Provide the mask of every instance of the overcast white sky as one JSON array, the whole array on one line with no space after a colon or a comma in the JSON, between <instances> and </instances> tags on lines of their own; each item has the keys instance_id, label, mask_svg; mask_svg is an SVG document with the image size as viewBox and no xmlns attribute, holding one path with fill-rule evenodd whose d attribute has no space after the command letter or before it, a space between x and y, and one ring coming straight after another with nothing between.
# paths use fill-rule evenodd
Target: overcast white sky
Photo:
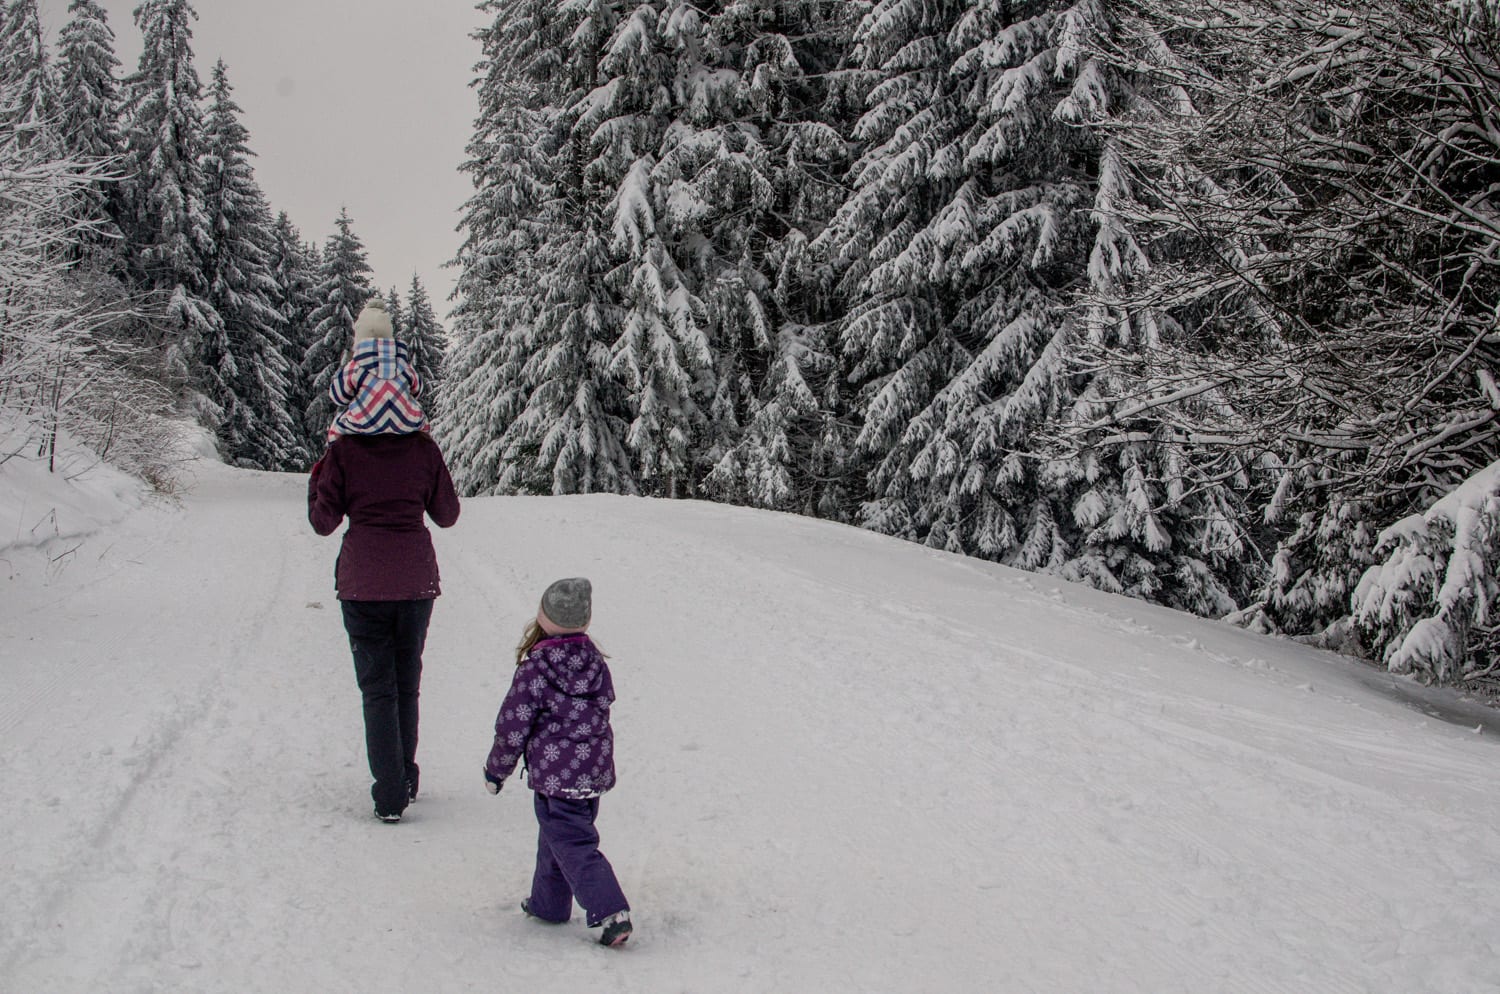
<instances>
[{"instance_id":1,"label":"overcast white sky","mask_svg":"<svg viewBox=\"0 0 1500 994\"><path fill-rule=\"evenodd\" d=\"M469 86L480 51L469 35L486 20L468 0L193 0L195 65L206 87L215 61L223 57L256 154L256 175L274 210L286 210L305 238L322 246L342 206L346 206L369 253L375 285L385 290L397 285L404 299L414 273L421 277L441 318L446 318L455 271L442 267L458 250L458 212L472 190L467 176L456 171L472 132L476 98ZM115 34L122 77L136 70L142 43L132 15L140 0L100 0ZM39 0L43 25L53 43L67 18L67 0Z\"/></svg>"}]
</instances>

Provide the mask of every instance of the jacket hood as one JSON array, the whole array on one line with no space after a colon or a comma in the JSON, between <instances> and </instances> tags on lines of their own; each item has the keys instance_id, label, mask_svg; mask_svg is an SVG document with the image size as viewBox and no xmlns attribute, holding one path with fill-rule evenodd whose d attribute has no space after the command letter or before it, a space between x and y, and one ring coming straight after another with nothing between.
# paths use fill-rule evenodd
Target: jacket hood
<instances>
[{"instance_id":1,"label":"jacket hood","mask_svg":"<svg viewBox=\"0 0 1500 994\"><path fill-rule=\"evenodd\" d=\"M594 697L600 695L606 670L604 659L587 635L578 634L545 638L537 642L531 653L539 671L552 687L564 694L574 697Z\"/></svg>"},{"instance_id":2,"label":"jacket hood","mask_svg":"<svg viewBox=\"0 0 1500 994\"><path fill-rule=\"evenodd\" d=\"M362 367L370 370L380 379L392 380L398 376L399 363L408 359L408 349L404 342L391 338L376 338L357 341L352 354L352 361Z\"/></svg>"}]
</instances>

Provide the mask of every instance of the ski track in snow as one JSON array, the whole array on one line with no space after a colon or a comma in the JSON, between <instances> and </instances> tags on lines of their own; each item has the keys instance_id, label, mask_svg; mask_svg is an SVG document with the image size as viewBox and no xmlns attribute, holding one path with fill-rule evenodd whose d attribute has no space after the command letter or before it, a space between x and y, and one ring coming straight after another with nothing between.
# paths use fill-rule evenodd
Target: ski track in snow
<instances>
[{"instance_id":1,"label":"ski track in snow","mask_svg":"<svg viewBox=\"0 0 1500 994\"><path fill-rule=\"evenodd\" d=\"M1494 736L1437 721L1381 692L1344 660L1122 599L808 519L699 504L603 497L468 500L457 528L435 534L446 591L434 610L423 687L422 795L398 827L371 819L358 695L330 575L338 544L306 527L302 480L205 466L182 511L144 510L95 540L62 572L23 562L0 610L3 827L9 912L0 921L0 990L22 992L192 992L577 990L640 992L941 991L1331 994L1500 991L1500 968L1489 929L1500 910L1500 816ZM587 574L596 589L594 635L613 661L620 786L603 801L602 841L634 906L638 932L623 951L600 950L581 922L546 928L521 916L536 841L528 789L517 777L497 799L484 792L480 771L521 628L547 581Z\"/></svg>"}]
</instances>

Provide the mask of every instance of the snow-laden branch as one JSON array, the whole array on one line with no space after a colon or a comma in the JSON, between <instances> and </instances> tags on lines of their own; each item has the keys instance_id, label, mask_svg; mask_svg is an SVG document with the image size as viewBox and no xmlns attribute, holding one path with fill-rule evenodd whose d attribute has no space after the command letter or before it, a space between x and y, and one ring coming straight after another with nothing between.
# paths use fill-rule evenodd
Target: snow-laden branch
<instances>
[{"instance_id":1,"label":"snow-laden branch","mask_svg":"<svg viewBox=\"0 0 1500 994\"><path fill-rule=\"evenodd\" d=\"M1496 632L1494 612L1500 589L1494 566L1500 562L1500 462L1487 466L1423 512L1405 517L1382 532L1377 550L1379 561L1365 572L1353 596L1354 615L1392 672L1418 674L1427 679L1447 682L1479 679L1494 672L1500 660L1500 633Z\"/></svg>"}]
</instances>

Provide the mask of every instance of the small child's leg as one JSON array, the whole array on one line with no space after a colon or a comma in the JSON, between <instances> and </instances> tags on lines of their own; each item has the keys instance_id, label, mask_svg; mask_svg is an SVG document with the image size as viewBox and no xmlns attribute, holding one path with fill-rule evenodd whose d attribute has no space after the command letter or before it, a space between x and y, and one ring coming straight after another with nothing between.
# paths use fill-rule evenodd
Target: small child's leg
<instances>
[{"instance_id":1,"label":"small child's leg","mask_svg":"<svg viewBox=\"0 0 1500 994\"><path fill-rule=\"evenodd\" d=\"M535 804L539 826L539 834L536 861L531 893L526 903L527 913L546 921L565 922L571 917L573 902L573 892L554 855L549 841L542 804L543 795L535 794Z\"/></svg>"},{"instance_id":2,"label":"small child's leg","mask_svg":"<svg viewBox=\"0 0 1500 994\"><path fill-rule=\"evenodd\" d=\"M586 912L587 924L592 928L611 915L629 908L610 863L598 849L599 837L594 824L599 805L599 799L577 800L551 798L537 793L535 803L543 843L572 893Z\"/></svg>"}]
</instances>

